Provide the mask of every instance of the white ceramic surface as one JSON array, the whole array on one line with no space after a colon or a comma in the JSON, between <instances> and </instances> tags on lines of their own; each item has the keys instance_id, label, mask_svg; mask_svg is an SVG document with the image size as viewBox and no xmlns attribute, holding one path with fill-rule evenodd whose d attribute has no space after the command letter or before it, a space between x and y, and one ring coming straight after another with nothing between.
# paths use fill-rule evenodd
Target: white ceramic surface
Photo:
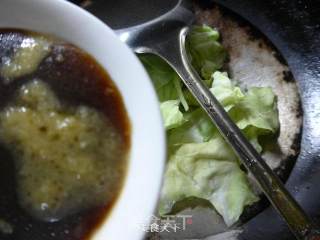
<instances>
[{"instance_id":1,"label":"white ceramic surface","mask_svg":"<svg viewBox=\"0 0 320 240\"><path fill-rule=\"evenodd\" d=\"M157 203L165 160L165 136L157 99L150 80L139 61L126 45L120 42L117 37L110 28L89 13L74 5L62 0L0 0L0 28L8 27L28 29L34 31L52 34L72 43L89 52L108 72L122 94L132 125L132 145L129 162L128 174L120 197L103 225L96 233L92 239L96 240L141 240L144 234L140 226L141 222L146 220L152 215Z\"/></svg>"}]
</instances>

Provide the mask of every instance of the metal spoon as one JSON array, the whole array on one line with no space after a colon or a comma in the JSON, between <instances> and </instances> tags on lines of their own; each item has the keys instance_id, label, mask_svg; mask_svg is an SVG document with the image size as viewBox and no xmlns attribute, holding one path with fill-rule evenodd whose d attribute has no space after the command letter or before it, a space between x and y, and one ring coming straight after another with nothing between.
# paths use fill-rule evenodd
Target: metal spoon
<instances>
[{"instance_id":1,"label":"metal spoon","mask_svg":"<svg viewBox=\"0 0 320 240\"><path fill-rule=\"evenodd\" d=\"M267 197L275 208L287 223L290 229L297 239L310 240L320 240L320 235L319 230L311 221L303 210L286 189L279 179L268 166L259 154L233 122L220 104L205 85L197 73L189 62L185 47L186 36L189 30L189 26L194 22L194 16L191 10L191 2L187 0L180 0L172 10L157 18L137 26L119 30L117 32L121 40L126 43L137 53L150 53L158 55L168 62L177 72L185 84L215 124L221 133L237 154L245 166L253 175Z\"/></svg>"}]
</instances>

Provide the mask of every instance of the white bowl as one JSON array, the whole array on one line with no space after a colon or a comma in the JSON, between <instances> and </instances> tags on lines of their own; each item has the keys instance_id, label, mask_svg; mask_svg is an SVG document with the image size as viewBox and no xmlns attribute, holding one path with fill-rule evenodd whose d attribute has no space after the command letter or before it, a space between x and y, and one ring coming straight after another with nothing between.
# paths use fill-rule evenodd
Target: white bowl
<instances>
[{"instance_id":1,"label":"white bowl","mask_svg":"<svg viewBox=\"0 0 320 240\"><path fill-rule=\"evenodd\" d=\"M129 161L128 172L121 195L103 224L93 236L93 240L141 240L144 234L139 224L149 219L152 215L156 206L161 184L163 170L165 162L165 136L157 98L150 80L140 62L127 46L120 41L111 29L99 20L84 10L72 4L62 0L0 0L0 28L19 28L52 34L76 45L91 54L108 72L120 91L122 95L132 126L132 134L131 139L132 143Z\"/></svg>"}]
</instances>

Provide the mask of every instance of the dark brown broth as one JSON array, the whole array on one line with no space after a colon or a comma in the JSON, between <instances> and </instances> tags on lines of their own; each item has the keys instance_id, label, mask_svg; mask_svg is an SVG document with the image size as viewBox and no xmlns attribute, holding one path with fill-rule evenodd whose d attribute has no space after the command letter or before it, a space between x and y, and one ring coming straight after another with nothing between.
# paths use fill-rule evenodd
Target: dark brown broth
<instances>
[{"instance_id":1,"label":"dark brown broth","mask_svg":"<svg viewBox=\"0 0 320 240\"><path fill-rule=\"evenodd\" d=\"M35 72L26 76L19 78L7 85L0 75L0 111L4 108L14 96L15 92L22 85L31 80L37 78L49 84L49 85L64 104L71 105L85 105L90 106L102 112L109 118L119 131L123 140L122 151L128 151L130 144L130 126L127 114L120 94L108 75L105 71L92 57L73 45L61 41L53 44L51 52L41 63ZM65 218L55 223L48 223L36 220L29 216L20 208L17 198L14 160L9 150L0 144L0 218L10 223L13 227L13 233L5 235L0 232L0 240L69 240L81 240L88 239L106 218L109 211L117 199L121 189L115 195L114 199L105 205L84 211ZM0 67L3 62L5 56L9 57L13 55L15 45L20 45L25 36L35 35L34 33L13 29L0 29ZM60 62L55 60L62 53L66 61ZM125 177L126 165L124 161L123 166L124 177Z\"/></svg>"}]
</instances>

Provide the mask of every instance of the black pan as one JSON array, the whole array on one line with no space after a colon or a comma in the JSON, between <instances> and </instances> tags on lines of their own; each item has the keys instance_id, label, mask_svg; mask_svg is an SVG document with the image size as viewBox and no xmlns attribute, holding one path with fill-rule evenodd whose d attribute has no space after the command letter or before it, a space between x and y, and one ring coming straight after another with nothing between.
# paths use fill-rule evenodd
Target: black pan
<instances>
[{"instance_id":1,"label":"black pan","mask_svg":"<svg viewBox=\"0 0 320 240\"><path fill-rule=\"evenodd\" d=\"M320 176L320 64L320 1L309 1L289 0L283 1L223 0L217 2L237 13L254 25L270 39L280 52L287 62L297 82L299 89L302 103L303 115L303 123L301 147L301 152L291 173L286 185L310 216L312 216L315 220L319 220L320 206L320 190L319 186ZM272 208L268 208L250 221L244 227L244 231L239 237L239 239L248 240L280 239L287 240L295 239L289 232L285 224L278 216ZM210 2L206 1L207 7Z\"/></svg>"},{"instance_id":2,"label":"black pan","mask_svg":"<svg viewBox=\"0 0 320 240\"><path fill-rule=\"evenodd\" d=\"M303 115L303 123L300 154L286 184L290 191L307 212L314 220L318 221L320 212L320 1L316 0L240 0L202 0L195 3L203 8L212 8L217 3L246 19L267 37L279 51L289 66L297 83L300 92ZM110 0L106 1L100 0L74 1L80 4L114 28L128 27L162 14L172 7L175 1L169 0L146 0L132 1ZM243 240L267 240L274 239L285 240L294 239L284 223L270 206L242 226L243 230L237 238ZM105 7L101 8L102 3Z\"/></svg>"}]
</instances>

